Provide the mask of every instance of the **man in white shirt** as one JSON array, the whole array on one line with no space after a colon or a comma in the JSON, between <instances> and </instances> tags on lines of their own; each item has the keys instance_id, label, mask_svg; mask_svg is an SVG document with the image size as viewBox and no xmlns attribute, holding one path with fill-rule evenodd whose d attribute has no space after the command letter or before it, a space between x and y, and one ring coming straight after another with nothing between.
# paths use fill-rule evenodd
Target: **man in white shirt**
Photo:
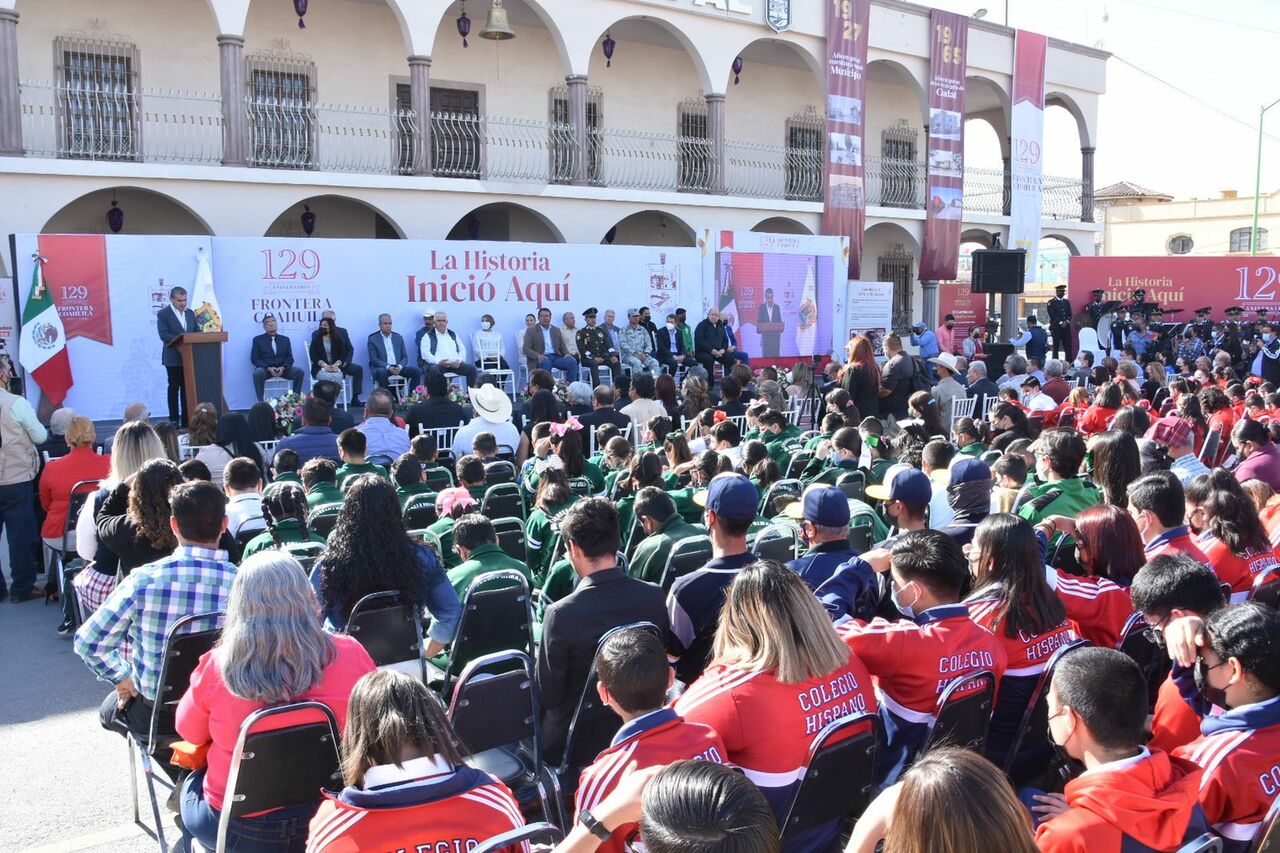
<instances>
[{"instance_id":1,"label":"man in white shirt","mask_svg":"<svg viewBox=\"0 0 1280 853\"><path fill-rule=\"evenodd\" d=\"M621 413L631 418L635 424L637 431L646 426L650 418L661 415L665 416L667 412L663 404L655 399L655 380L653 376L642 372L633 376L629 393L632 402L621 408Z\"/></svg>"},{"instance_id":2,"label":"man in white shirt","mask_svg":"<svg viewBox=\"0 0 1280 853\"><path fill-rule=\"evenodd\" d=\"M475 416L471 422L459 428L451 448L455 460L473 452L473 439L479 432L491 432L498 445L516 449L520 442L520 433L511 421L512 400L496 385L487 384L468 390Z\"/></svg>"},{"instance_id":3,"label":"man in white shirt","mask_svg":"<svg viewBox=\"0 0 1280 853\"><path fill-rule=\"evenodd\" d=\"M380 388L370 393L366 402L365 413L365 420L356 428L366 436L365 461L388 465L405 453L409 452L410 443L407 431L393 423L391 419L394 415L394 401L389 391Z\"/></svg>"},{"instance_id":4,"label":"man in white shirt","mask_svg":"<svg viewBox=\"0 0 1280 853\"><path fill-rule=\"evenodd\" d=\"M468 361L465 344L448 326L447 313L437 310L434 315L434 328L428 329L422 336L420 346L420 357L424 366L424 373L434 369L463 376L469 386L475 382L477 373L475 366Z\"/></svg>"},{"instance_id":5,"label":"man in white shirt","mask_svg":"<svg viewBox=\"0 0 1280 853\"><path fill-rule=\"evenodd\" d=\"M1046 412L1056 410L1058 406L1051 397L1041 391L1041 382L1033 376L1027 376L1021 383L1022 402L1029 412Z\"/></svg>"},{"instance_id":6,"label":"man in white shirt","mask_svg":"<svg viewBox=\"0 0 1280 853\"><path fill-rule=\"evenodd\" d=\"M244 457L235 457L226 464L223 471L224 483L223 488L228 500L227 507L227 530L234 537L239 537L241 533L257 533L265 530L266 525L261 506L262 480L260 471L253 461Z\"/></svg>"}]
</instances>

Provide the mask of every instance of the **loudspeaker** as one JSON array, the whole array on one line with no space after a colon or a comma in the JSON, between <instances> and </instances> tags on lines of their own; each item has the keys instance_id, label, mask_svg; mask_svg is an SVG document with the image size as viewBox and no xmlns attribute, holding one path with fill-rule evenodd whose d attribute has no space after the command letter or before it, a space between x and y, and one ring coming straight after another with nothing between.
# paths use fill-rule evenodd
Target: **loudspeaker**
<instances>
[{"instance_id":1,"label":"loudspeaker","mask_svg":"<svg viewBox=\"0 0 1280 853\"><path fill-rule=\"evenodd\" d=\"M1019 294L1024 292L1026 254L1025 250L979 250L972 253L972 275L971 288L973 293L1004 293Z\"/></svg>"}]
</instances>

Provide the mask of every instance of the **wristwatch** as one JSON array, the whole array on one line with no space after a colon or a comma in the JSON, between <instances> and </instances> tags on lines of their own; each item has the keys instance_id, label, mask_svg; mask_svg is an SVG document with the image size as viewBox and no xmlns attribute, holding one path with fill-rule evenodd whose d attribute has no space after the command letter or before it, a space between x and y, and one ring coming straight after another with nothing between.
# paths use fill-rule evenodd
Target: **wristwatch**
<instances>
[{"instance_id":1,"label":"wristwatch","mask_svg":"<svg viewBox=\"0 0 1280 853\"><path fill-rule=\"evenodd\" d=\"M602 840L608 840L612 837L612 833L593 815L588 810L584 809L580 811L579 822L595 836Z\"/></svg>"}]
</instances>

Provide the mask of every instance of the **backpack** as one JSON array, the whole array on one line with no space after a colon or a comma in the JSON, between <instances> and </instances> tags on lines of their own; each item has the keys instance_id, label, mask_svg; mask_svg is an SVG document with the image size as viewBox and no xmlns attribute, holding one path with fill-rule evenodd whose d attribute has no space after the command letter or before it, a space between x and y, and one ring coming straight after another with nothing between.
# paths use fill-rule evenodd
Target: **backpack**
<instances>
[{"instance_id":1,"label":"backpack","mask_svg":"<svg viewBox=\"0 0 1280 853\"><path fill-rule=\"evenodd\" d=\"M914 374L912 378L912 391L915 392L921 391L926 392L931 392L935 383L929 375L927 367L923 359L918 356L913 356L912 359L914 370Z\"/></svg>"}]
</instances>

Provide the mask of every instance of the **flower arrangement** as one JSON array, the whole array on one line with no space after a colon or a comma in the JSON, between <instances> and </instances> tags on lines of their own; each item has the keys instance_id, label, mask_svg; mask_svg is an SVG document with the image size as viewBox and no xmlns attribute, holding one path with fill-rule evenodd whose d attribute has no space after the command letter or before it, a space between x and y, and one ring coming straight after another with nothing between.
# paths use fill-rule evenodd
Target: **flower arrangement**
<instances>
[{"instance_id":1,"label":"flower arrangement","mask_svg":"<svg viewBox=\"0 0 1280 853\"><path fill-rule=\"evenodd\" d=\"M302 395L291 392L280 397L267 400L275 415L275 425L277 432L286 435L290 435L301 421L303 399Z\"/></svg>"},{"instance_id":2,"label":"flower arrangement","mask_svg":"<svg viewBox=\"0 0 1280 853\"><path fill-rule=\"evenodd\" d=\"M569 383L561 379L556 379L553 393L558 401L564 405L568 405L568 387ZM517 396L520 401L528 401L533 395L535 391L541 389L530 385L526 385L520 391Z\"/></svg>"},{"instance_id":3,"label":"flower arrangement","mask_svg":"<svg viewBox=\"0 0 1280 853\"><path fill-rule=\"evenodd\" d=\"M427 393L424 385L419 384L406 396L402 404L406 409L427 400ZM450 401L457 404L463 404L467 402L467 396L458 384L450 384L447 396Z\"/></svg>"}]
</instances>

